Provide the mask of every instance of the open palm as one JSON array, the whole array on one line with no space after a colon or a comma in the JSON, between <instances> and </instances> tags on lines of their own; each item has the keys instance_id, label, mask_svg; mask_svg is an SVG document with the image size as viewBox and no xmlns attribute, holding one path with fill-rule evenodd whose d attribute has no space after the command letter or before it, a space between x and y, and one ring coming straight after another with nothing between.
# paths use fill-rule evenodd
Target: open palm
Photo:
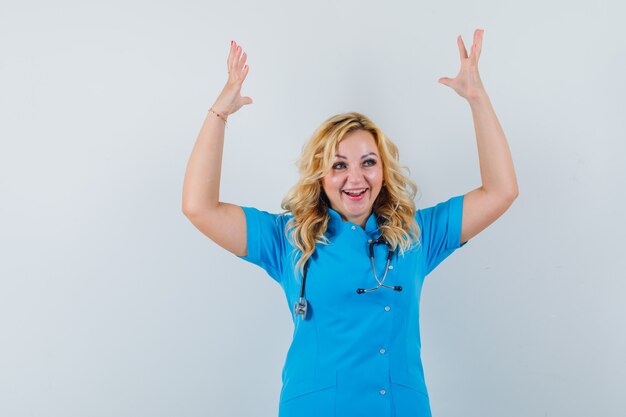
<instances>
[{"instance_id":1,"label":"open palm","mask_svg":"<svg viewBox=\"0 0 626 417\"><path fill-rule=\"evenodd\" d=\"M448 86L452 88L461 96L469 100L479 97L485 91L478 71L478 62L480 55L484 30L480 29L476 29L474 33L474 38L472 48L469 58L460 34L457 39L461 63L461 67L459 72L455 78L441 77L438 82Z\"/></svg>"},{"instance_id":2,"label":"open palm","mask_svg":"<svg viewBox=\"0 0 626 417\"><path fill-rule=\"evenodd\" d=\"M229 55L227 60L228 78L227 82L215 103L213 107L219 110L221 115L229 115L236 112L244 105L252 104L253 101L251 97L241 95L241 91L243 83L248 73L249 67L246 65L247 55L238 44L232 40Z\"/></svg>"}]
</instances>

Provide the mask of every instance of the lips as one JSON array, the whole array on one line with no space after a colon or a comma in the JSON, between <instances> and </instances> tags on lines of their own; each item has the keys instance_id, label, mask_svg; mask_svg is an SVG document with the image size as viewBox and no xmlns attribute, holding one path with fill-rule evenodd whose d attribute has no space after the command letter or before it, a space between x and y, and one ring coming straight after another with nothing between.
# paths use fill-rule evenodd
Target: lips
<instances>
[{"instance_id":1,"label":"lips","mask_svg":"<svg viewBox=\"0 0 626 417\"><path fill-rule=\"evenodd\" d=\"M353 195L353 196L361 194L369 189L367 188L354 188L352 189L347 189L341 190L345 193L349 195Z\"/></svg>"},{"instance_id":2,"label":"lips","mask_svg":"<svg viewBox=\"0 0 626 417\"><path fill-rule=\"evenodd\" d=\"M354 201L359 201L363 199L366 193L369 189L370 188L362 188L360 189L352 189L348 191L349 190L343 190L342 192L349 200Z\"/></svg>"}]
</instances>

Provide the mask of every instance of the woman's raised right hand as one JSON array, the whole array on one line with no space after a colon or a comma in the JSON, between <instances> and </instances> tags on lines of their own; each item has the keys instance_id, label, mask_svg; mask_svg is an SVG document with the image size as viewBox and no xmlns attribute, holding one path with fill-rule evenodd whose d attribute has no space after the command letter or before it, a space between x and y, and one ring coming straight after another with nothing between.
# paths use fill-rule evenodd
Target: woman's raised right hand
<instances>
[{"instance_id":1,"label":"woman's raised right hand","mask_svg":"<svg viewBox=\"0 0 626 417\"><path fill-rule=\"evenodd\" d=\"M233 40L232 42L229 55L227 60L228 76L228 80L213 107L218 113L227 115L237 112L243 105L252 104L252 97L241 97L241 89L243 82L247 76L249 67L245 64L247 55Z\"/></svg>"}]
</instances>

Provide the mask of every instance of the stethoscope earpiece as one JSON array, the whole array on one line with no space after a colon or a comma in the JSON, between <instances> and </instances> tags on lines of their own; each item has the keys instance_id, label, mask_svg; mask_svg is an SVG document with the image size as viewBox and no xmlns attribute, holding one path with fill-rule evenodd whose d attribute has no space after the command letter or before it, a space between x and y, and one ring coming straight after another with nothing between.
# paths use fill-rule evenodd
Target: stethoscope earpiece
<instances>
[{"instance_id":1,"label":"stethoscope earpiece","mask_svg":"<svg viewBox=\"0 0 626 417\"><path fill-rule=\"evenodd\" d=\"M396 286L390 287L386 286L384 287L391 288L396 291L402 291L402 286ZM356 292L358 293L356 294L362 294L366 292L366 290L361 288L358 288ZM375 287L375 289L379 288L380 287Z\"/></svg>"}]
</instances>

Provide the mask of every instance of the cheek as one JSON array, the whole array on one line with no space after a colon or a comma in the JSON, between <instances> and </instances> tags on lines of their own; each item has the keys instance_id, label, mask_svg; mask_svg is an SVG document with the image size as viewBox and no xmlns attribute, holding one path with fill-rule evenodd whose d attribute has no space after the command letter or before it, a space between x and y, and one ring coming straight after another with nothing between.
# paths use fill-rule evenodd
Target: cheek
<instances>
[{"instance_id":1,"label":"cheek","mask_svg":"<svg viewBox=\"0 0 626 417\"><path fill-rule=\"evenodd\" d=\"M335 182L337 181L333 179L331 175L326 176L328 177L324 177L324 179L322 183L322 187L326 195L330 197L332 195L336 192L337 185L336 187Z\"/></svg>"},{"instance_id":2,"label":"cheek","mask_svg":"<svg viewBox=\"0 0 626 417\"><path fill-rule=\"evenodd\" d=\"M383 175L382 170L378 171L372 172L367 176L369 182L373 185L373 186L378 187L382 186Z\"/></svg>"},{"instance_id":3,"label":"cheek","mask_svg":"<svg viewBox=\"0 0 626 417\"><path fill-rule=\"evenodd\" d=\"M336 176L330 175L326 177L324 182L324 186L329 189L334 189L340 187L342 183L342 179L341 176Z\"/></svg>"}]
</instances>

